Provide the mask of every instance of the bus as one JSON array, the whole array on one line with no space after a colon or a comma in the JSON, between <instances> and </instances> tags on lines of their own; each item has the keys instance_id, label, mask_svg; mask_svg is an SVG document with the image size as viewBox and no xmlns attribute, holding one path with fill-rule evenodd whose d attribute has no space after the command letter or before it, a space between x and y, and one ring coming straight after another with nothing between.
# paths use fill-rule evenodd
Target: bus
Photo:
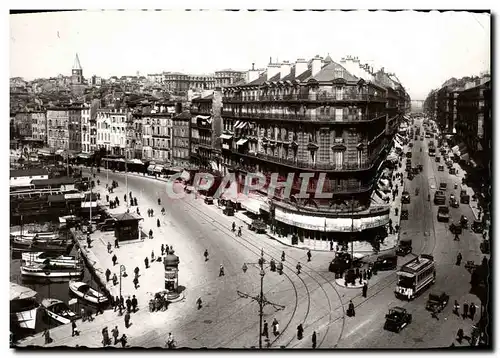
<instances>
[{"instance_id":1,"label":"bus","mask_svg":"<svg viewBox=\"0 0 500 358\"><path fill-rule=\"evenodd\" d=\"M420 293L431 285L435 283L436 277L435 263L432 255L423 254L414 258L414 259L403 265L397 273L398 279L395 294L397 298L411 300L415 298Z\"/></svg>"}]
</instances>

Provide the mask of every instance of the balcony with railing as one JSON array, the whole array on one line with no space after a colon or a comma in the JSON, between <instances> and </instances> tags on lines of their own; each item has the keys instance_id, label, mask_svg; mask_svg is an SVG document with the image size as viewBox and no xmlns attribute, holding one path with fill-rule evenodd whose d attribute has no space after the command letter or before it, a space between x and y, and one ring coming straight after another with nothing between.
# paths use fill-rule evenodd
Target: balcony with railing
<instances>
[{"instance_id":1,"label":"balcony with railing","mask_svg":"<svg viewBox=\"0 0 500 358\"><path fill-rule=\"evenodd\" d=\"M327 102L385 102L388 100L385 96L363 93L351 93L347 92L329 93L324 92L314 93L315 92L307 94L279 94L271 95L249 96L244 96L224 97L222 102L229 103L258 102L270 102L295 101L306 102L310 101Z\"/></svg>"},{"instance_id":2,"label":"balcony with railing","mask_svg":"<svg viewBox=\"0 0 500 358\"><path fill-rule=\"evenodd\" d=\"M252 119L266 119L284 121L306 121L318 123L331 123L340 124L344 123L351 124L356 124L369 123L380 119L386 116L386 113L374 113L367 115L356 116L350 115L335 116L334 114L306 114L284 113L248 113L240 113L232 111L222 110L222 116L225 117Z\"/></svg>"},{"instance_id":3,"label":"balcony with railing","mask_svg":"<svg viewBox=\"0 0 500 358\"><path fill-rule=\"evenodd\" d=\"M233 150L233 153L240 156L252 158L257 158L274 164L278 164L297 169L296 168L314 171L348 172L363 171L370 170L374 165L376 161L374 157L368 160L357 163L330 164L328 163L312 163L301 161L297 159L281 158L266 154L247 151L248 152L237 151Z\"/></svg>"}]
</instances>

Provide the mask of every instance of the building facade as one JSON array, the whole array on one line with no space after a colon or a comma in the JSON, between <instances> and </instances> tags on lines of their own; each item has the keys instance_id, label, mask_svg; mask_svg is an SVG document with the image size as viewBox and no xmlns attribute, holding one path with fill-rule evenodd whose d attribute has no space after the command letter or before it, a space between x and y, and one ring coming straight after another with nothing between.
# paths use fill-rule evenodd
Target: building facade
<instances>
[{"instance_id":1,"label":"building facade","mask_svg":"<svg viewBox=\"0 0 500 358\"><path fill-rule=\"evenodd\" d=\"M189 111L185 111L180 114L173 117L172 120L172 161L174 166L181 167L188 167L190 164L190 127L191 115Z\"/></svg>"},{"instance_id":2,"label":"building facade","mask_svg":"<svg viewBox=\"0 0 500 358\"><path fill-rule=\"evenodd\" d=\"M61 107L56 109L55 107L47 109L47 139L49 148L52 148L56 150L60 149L65 150L69 149L69 129L68 129L70 113L70 109Z\"/></svg>"},{"instance_id":3,"label":"building facade","mask_svg":"<svg viewBox=\"0 0 500 358\"><path fill-rule=\"evenodd\" d=\"M142 116L135 114L128 119L127 126L127 146L130 150L129 151L129 155L131 159L143 159L143 147L142 143L143 139L143 135Z\"/></svg>"},{"instance_id":4,"label":"building facade","mask_svg":"<svg viewBox=\"0 0 500 358\"><path fill-rule=\"evenodd\" d=\"M32 125L32 117L31 112L17 112L15 116L15 120L19 135L24 138L32 137L33 126Z\"/></svg>"},{"instance_id":5,"label":"building facade","mask_svg":"<svg viewBox=\"0 0 500 358\"><path fill-rule=\"evenodd\" d=\"M274 222L288 233L294 233L301 237L328 239L335 235L335 239L348 239L363 232L375 232L387 224L389 216L389 206L371 204L371 194L378 179L379 172L392 142L387 131L388 116L400 116L399 110L408 108L407 95L399 96L393 92L389 105L387 91L384 85L376 81L373 70L368 65L361 65L357 58L344 58L340 64L333 62L329 56L324 60L317 56L308 62L299 58L294 65L287 62L269 64L266 72L248 84L231 86L224 88L222 117L223 121L222 156L226 172L234 172L238 183L244 183L247 174L257 172L265 175L269 185L272 173L278 173L279 181L286 181L290 172L293 179L291 197L285 197L282 189L277 190L269 211ZM298 194L302 186L301 173L313 175L306 186L309 198L301 198ZM320 183L320 175L324 175L323 192L330 193L330 197L322 198L315 194ZM401 109L397 106L401 97Z\"/></svg>"},{"instance_id":6,"label":"building facade","mask_svg":"<svg viewBox=\"0 0 500 358\"><path fill-rule=\"evenodd\" d=\"M246 76L246 72L242 71L237 71L229 69L225 69L225 70L216 71L215 74L215 88L220 88L234 84L245 80Z\"/></svg>"},{"instance_id":7,"label":"building facade","mask_svg":"<svg viewBox=\"0 0 500 358\"><path fill-rule=\"evenodd\" d=\"M221 145L220 135L222 134L222 119L221 115L222 105L222 92L216 89L212 94L202 97L193 99L191 106L191 127L190 125L191 137L190 154L191 162L201 168L216 170L221 171L220 155L219 157Z\"/></svg>"},{"instance_id":8,"label":"building facade","mask_svg":"<svg viewBox=\"0 0 500 358\"><path fill-rule=\"evenodd\" d=\"M43 143L47 144L47 123L46 112L32 112L31 117L32 115L32 138L43 141Z\"/></svg>"},{"instance_id":9,"label":"building facade","mask_svg":"<svg viewBox=\"0 0 500 358\"><path fill-rule=\"evenodd\" d=\"M82 151L82 112L83 108L80 107L76 108L71 108L69 111L68 131L69 141L69 150L78 153Z\"/></svg>"},{"instance_id":10,"label":"building facade","mask_svg":"<svg viewBox=\"0 0 500 358\"><path fill-rule=\"evenodd\" d=\"M97 132L96 141L98 149L104 148L107 152L111 153L111 123L110 114L109 110L103 109L98 109L97 114L96 122Z\"/></svg>"},{"instance_id":11,"label":"building facade","mask_svg":"<svg viewBox=\"0 0 500 358\"><path fill-rule=\"evenodd\" d=\"M187 92L190 89L196 90L200 90L204 89L206 90L215 88L215 77L207 75L196 75L184 74L175 72L173 73L163 73L163 84L165 85L166 89L175 93Z\"/></svg>"}]
</instances>

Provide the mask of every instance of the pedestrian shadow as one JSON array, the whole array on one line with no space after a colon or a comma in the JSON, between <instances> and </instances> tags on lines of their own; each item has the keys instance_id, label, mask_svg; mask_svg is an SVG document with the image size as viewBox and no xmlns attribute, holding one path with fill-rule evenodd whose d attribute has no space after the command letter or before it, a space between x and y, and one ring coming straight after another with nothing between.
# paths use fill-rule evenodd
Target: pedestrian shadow
<instances>
[{"instance_id":1,"label":"pedestrian shadow","mask_svg":"<svg viewBox=\"0 0 500 358\"><path fill-rule=\"evenodd\" d=\"M177 291L178 293L182 293L185 289L186 291L186 287L181 285L179 285Z\"/></svg>"}]
</instances>

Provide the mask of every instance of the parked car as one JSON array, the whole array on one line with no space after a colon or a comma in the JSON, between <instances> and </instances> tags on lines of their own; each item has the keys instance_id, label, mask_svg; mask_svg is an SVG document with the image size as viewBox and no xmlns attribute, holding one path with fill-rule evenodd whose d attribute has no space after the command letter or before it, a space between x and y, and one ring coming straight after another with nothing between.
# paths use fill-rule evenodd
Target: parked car
<instances>
[{"instance_id":1,"label":"parked car","mask_svg":"<svg viewBox=\"0 0 500 358\"><path fill-rule=\"evenodd\" d=\"M450 231L454 234L459 234L459 236L462 232L462 225L461 227L460 223L454 224L456 223L451 223L449 229L450 227Z\"/></svg>"},{"instance_id":2,"label":"parked car","mask_svg":"<svg viewBox=\"0 0 500 358\"><path fill-rule=\"evenodd\" d=\"M234 216L234 208L230 207L227 207L223 209L223 214L227 216Z\"/></svg>"},{"instance_id":3,"label":"parked car","mask_svg":"<svg viewBox=\"0 0 500 358\"><path fill-rule=\"evenodd\" d=\"M411 159L412 157L412 152L410 151L409 150L406 154L406 158ZM408 163L408 160L407 161Z\"/></svg>"},{"instance_id":4,"label":"parked car","mask_svg":"<svg viewBox=\"0 0 500 358\"><path fill-rule=\"evenodd\" d=\"M480 245L480 249L483 254L489 254L490 252L490 241L488 240L483 240L483 241Z\"/></svg>"},{"instance_id":5,"label":"parked car","mask_svg":"<svg viewBox=\"0 0 500 358\"><path fill-rule=\"evenodd\" d=\"M209 196L207 198L206 196L204 200L205 204L209 205L213 205L214 202L213 197Z\"/></svg>"},{"instance_id":6,"label":"parked car","mask_svg":"<svg viewBox=\"0 0 500 358\"><path fill-rule=\"evenodd\" d=\"M336 253L336 254L334 259L330 262L329 267L329 271L338 274L342 274L346 270L352 267L360 267L362 264L359 258L354 258L354 261L351 256L348 252L340 251Z\"/></svg>"},{"instance_id":7,"label":"parked car","mask_svg":"<svg viewBox=\"0 0 500 358\"><path fill-rule=\"evenodd\" d=\"M449 212L449 208L446 206L440 206L438 209L437 218L438 222L449 222L450 217Z\"/></svg>"},{"instance_id":8,"label":"parked car","mask_svg":"<svg viewBox=\"0 0 500 358\"><path fill-rule=\"evenodd\" d=\"M441 182L439 185L439 190L444 191L448 190L447 189L447 183Z\"/></svg>"},{"instance_id":9,"label":"parked car","mask_svg":"<svg viewBox=\"0 0 500 358\"><path fill-rule=\"evenodd\" d=\"M401 220L408 220L409 218L409 214L408 209L404 208L401 211Z\"/></svg>"},{"instance_id":10,"label":"parked car","mask_svg":"<svg viewBox=\"0 0 500 358\"><path fill-rule=\"evenodd\" d=\"M478 220L474 220L474 221L471 228L474 233L482 233L484 227L482 222Z\"/></svg>"},{"instance_id":11,"label":"parked car","mask_svg":"<svg viewBox=\"0 0 500 358\"><path fill-rule=\"evenodd\" d=\"M410 202L411 201L409 192L405 190L406 191L403 191L401 199L401 203L404 204L409 204Z\"/></svg>"},{"instance_id":12,"label":"parked car","mask_svg":"<svg viewBox=\"0 0 500 358\"><path fill-rule=\"evenodd\" d=\"M440 157L436 156L435 158L435 162L438 163L440 163L441 159Z\"/></svg>"},{"instance_id":13,"label":"parked car","mask_svg":"<svg viewBox=\"0 0 500 358\"><path fill-rule=\"evenodd\" d=\"M463 204L469 204L470 200L470 196L467 194L465 190L461 190L460 197L460 202Z\"/></svg>"},{"instance_id":14,"label":"parked car","mask_svg":"<svg viewBox=\"0 0 500 358\"><path fill-rule=\"evenodd\" d=\"M102 223L97 225L97 229L101 231L113 231L115 228L116 220L113 218L108 218Z\"/></svg>"},{"instance_id":15,"label":"parked car","mask_svg":"<svg viewBox=\"0 0 500 358\"><path fill-rule=\"evenodd\" d=\"M440 312L445 308L449 301L449 297L450 296L443 292L438 294L437 293L433 293L429 294L429 297L426 304L426 309L433 312Z\"/></svg>"},{"instance_id":16,"label":"parked car","mask_svg":"<svg viewBox=\"0 0 500 358\"><path fill-rule=\"evenodd\" d=\"M456 173L456 168L451 167L450 169L449 167L449 174L455 175Z\"/></svg>"},{"instance_id":17,"label":"parked car","mask_svg":"<svg viewBox=\"0 0 500 358\"><path fill-rule=\"evenodd\" d=\"M385 315L386 320L384 325L384 329L398 333L406 326L411 323L412 319L412 315L407 312L405 308L399 307L394 307L389 310L389 313Z\"/></svg>"},{"instance_id":18,"label":"parked car","mask_svg":"<svg viewBox=\"0 0 500 358\"><path fill-rule=\"evenodd\" d=\"M443 165L439 165L438 167L438 171L444 171L444 166Z\"/></svg>"},{"instance_id":19,"label":"parked car","mask_svg":"<svg viewBox=\"0 0 500 358\"><path fill-rule=\"evenodd\" d=\"M261 233L265 233L267 229L267 225L261 220L258 219L254 220L253 220L251 224L248 225L249 230L256 231L254 232Z\"/></svg>"},{"instance_id":20,"label":"parked car","mask_svg":"<svg viewBox=\"0 0 500 358\"><path fill-rule=\"evenodd\" d=\"M411 239L407 239L405 240L400 240L399 244L396 250L396 255L401 256L405 256L410 253L412 252L412 241Z\"/></svg>"}]
</instances>

